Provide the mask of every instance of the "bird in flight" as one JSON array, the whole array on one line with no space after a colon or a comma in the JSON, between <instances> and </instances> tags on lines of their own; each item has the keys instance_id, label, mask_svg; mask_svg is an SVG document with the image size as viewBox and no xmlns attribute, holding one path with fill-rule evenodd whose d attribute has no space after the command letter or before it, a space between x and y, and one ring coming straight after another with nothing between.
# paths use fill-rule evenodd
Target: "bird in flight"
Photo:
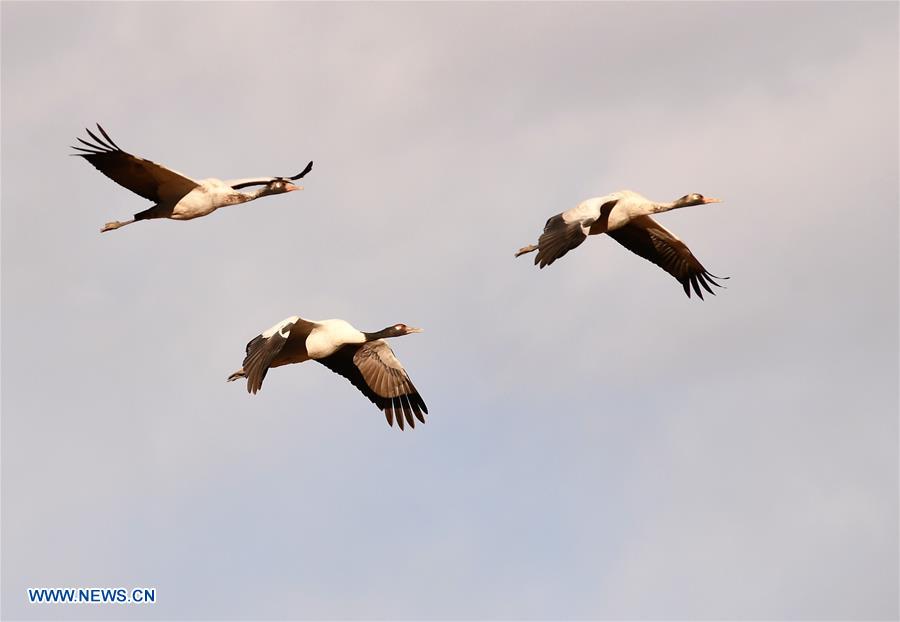
<instances>
[{"instance_id":1,"label":"bird in flight","mask_svg":"<svg viewBox=\"0 0 900 622\"><path fill-rule=\"evenodd\" d=\"M292 315L252 339L246 346L246 354L241 368L226 378L229 382L246 377L248 392L255 394L261 387L268 370L273 367L314 360L346 378L385 414L388 424L393 426L395 417L401 430L406 422L414 429L416 419L424 424L427 407L402 365L384 339L422 332L422 329L396 324L374 333L361 332L342 319L313 321Z\"/></svg>"},{"instance_id":2,"label":"bird in flight","mask_svg":"<svg viewBox=\"0 0 900 622\"><path fill-rule=\"evenodd\" d=\"M312 169L313 161L309 162L304 170L292 177L259 177L224 181L214 178L195 180L157 163L127 153L118 146L101 126L96 124L101 137L86 129L87 134L94 142L77 138L84 146L73 146L79 153L70 154L82 157L102 173L120 185L153 202L153 206L135 214L131 220L108 222L101 228L101 232L113 230L137 221L160 218L179 220L188 220L208 215L220 207L248 202L266 196L279 194L303 189L291 183L303 177ZM262 186L256 190L244 193L239 190L254 186Z\"/></svg>"},{"instance_id":3,"label":"bird in flight","mask_svg":"<svg viewBox=\"0 0 900 622\"><path fill-rule=\"evenodd\" d=\"M537 251L534 262L541 270L583 243L588 235L607 234L627 249L657 265L681 282L687 296L691 297L691 288L703 300L703 289L714 295L710 286L723 287L715 280L729 278L715 276L708 272L681 240L653 219L651 215L685 207L722 202L693 192L669 203L651 201L637 193L625 190L583 201L576 207L556 215L547 220L537 244L525 246L516 252L515 257Z\"/></svg>"}]
</instances>

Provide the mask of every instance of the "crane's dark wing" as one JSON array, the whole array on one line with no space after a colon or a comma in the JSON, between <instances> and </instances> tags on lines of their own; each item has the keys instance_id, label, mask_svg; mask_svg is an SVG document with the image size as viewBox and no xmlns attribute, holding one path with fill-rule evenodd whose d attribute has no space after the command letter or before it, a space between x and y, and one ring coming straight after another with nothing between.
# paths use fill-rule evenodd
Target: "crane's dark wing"
<instances>
[{"instance_id":1,"label":"crane's dark wing","mask_svg":"<svg viewBox=\"0 0 900 622\"><path fill-rule=\"evenodd\" d=\"M225 184L236 190L257 185L264 185L276 180L288 180L295 181L303 177L310 172L313 166L313 162L311 160L302 172L292 177L269 177L247 178L226 181Z\"/></svg>"},{"instance_id":2,"label":"crane's dark wing","mask_svg":"<svg viewBox=\"0 0 900 622\"><path fill-rule=\"evenodd\" d=\"M312 170L313 166L313 161L310 161L307 165L301 172L294 176L286 178L293 181L297 180L303 177Z\"/></svg>"},{"instance_id":3,"label":"crane's dark wing","mask_svg":"<svg viewBox=\"0 0 900 622\"><path fill-rule=\"evenodd\" d=\"M78 138L85 147L72 146L72 148L82 152L73 154L84 158L102 173L120 185L149 200L159 203L175 203L199 185L197 182L177 172L149 160L137 157L122 150L117 146L98 123L97 127L103 138L99 137L89 130L86 130L94 143Z\"/></svg>"},{"instance_id":4,"label":"crane's dark wing","mask_svg":"<svg viewBox=\"0 0 900 622\"><path fill-rule=\"evenodd\" d=\"M641 216L632 220L628 225L612 231L607 231L608 235L632 252L654 263L673 276L681 283L686 294L690 297L692 289L703 300L702 287L711 294L715 294L708 284L721 287L714 279L728 279L710 274L696 258L682 241L649 216Z\"/></svg>"},{"instance_id":5,"label":"crane's dark wing","mask_svg":"<svg viewBox=\"0 0 900 622\"><path fill-rule=\"evenodd\" d=\"M232 189L237 190L248 187L261 185L265 185L278 179L277 177L257 177L253 178L246 178L224 181L225 185L230 186Z\"/></svg>"},{"instance_id":6,"label":"crane's dark wing","mask_svg":"<svg viewBox=\"0 0 900 622\"><path fill-rule=\"evenodd\" d=\"M393 426L395 416L401 430L404 429L404 421L414 428L416 419L424 423L424 416L428 411L423 399L413 385L402 365L384 340L376 340L365 344L344 346L328 357L316 360L333 371L345 377L378 407L385 415L389 425Z\"/></svg>"},{"instance_id":7,"label":"crane's dark wing","mask_svg":"<svg viewBox=\"0 0 900 622\"><path fill-rule=\"evenodd\" d=\"M571 250L583 243L587 236L590 227L599 220L608 219L610 212L617 203L619 199L612 199L604 203L597 209L595 205L582 205L552 217L546 223L543 232L538 241L538 251L533 262L541 268L551 264Z\"/></svg>"},{"instance_id":8,"label":"crane's dark wing","mask_svg":"<svg viewBox=\"0 0 900 622\"><path fill-rule=\"evenodd\" d=\"M271 364L287 342L293 323L285 323L267 337L261 334L250 341L246 347L246 354L242 367L247 379L247 388L248 392L255 394L260 388Z\"/></svg>"},{"instance_id":9,"label":"crane's dark wing","mask_svg":"<svg viewBox=\"0 0 900 622\"><path fill-rule=\"evenodd\" d=\"M587 236L580 221L566 222L561 213L547 220L543 232L538 241L538 250L534 260L535 265L539 265L541 269L563 256L568 252L583 243Z\"/></svg>"}]
</instances>

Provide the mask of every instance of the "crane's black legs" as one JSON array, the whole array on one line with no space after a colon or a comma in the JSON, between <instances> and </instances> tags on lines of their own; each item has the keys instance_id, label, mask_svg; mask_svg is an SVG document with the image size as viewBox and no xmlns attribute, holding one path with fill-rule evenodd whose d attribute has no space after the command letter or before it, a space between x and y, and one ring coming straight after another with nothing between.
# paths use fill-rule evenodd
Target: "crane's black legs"
<instances>
[{"instance_id":1,"label":"crane's black legs","mask_svg":"<svg viewBox=\"0 0 900 622\"><path fill-rule=\"evenodd\" d=\"M105 224L101 231L102 232L113 230L134 222L144 220L160 218L169 218L171 215L171 210L164 209L158 203L149 208L135 214L131 220L125 221L113 221Z\"/></svg>"}]
</instances>

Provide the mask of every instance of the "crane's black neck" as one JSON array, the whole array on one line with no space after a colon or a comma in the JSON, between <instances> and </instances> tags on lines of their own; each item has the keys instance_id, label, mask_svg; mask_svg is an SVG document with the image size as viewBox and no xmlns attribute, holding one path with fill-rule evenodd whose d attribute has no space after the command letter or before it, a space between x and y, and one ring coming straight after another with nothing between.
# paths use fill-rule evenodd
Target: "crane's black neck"
<instances>
[{"instance_id":1,"label":"crane's black neck","mask_svg":"<svg viewBox=\"0 0 900 622\"><path fill-rule=\"evenodd\" d=\"M393 327L389 327L382 330L374 332L363 332L366 342L387 338L398 336L397 330Z\"/></svg>"}]
</instances>

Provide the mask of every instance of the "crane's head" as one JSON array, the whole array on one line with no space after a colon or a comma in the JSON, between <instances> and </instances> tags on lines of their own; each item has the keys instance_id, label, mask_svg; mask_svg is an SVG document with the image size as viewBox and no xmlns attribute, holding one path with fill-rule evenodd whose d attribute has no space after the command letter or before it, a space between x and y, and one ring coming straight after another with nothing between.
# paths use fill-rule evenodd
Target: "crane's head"
<instances>
[{"instance_id":1,"label":"crane's head","mask_svg":"<svg viewBox=\"0 0 900 622\"><path fill-rule=\"evenodd\" d=\"M276 178L266 184L266 190L265 194L269 195L276 194L280 194L303 189L302 186L297 186L283 178Z\"/></svg>"},{"instance_id":2,"label":"crane's head","mask_svg":"<svg viewBox=\"0 0 900 622\"><path fill-rule=\"evenodd\" d=\"M682 207L721 202L721 199L704 197L704 196L698 193L691 193L680 198L675 202L678 207Z\"/></svg>"},{"instance_id":3,"label":"crane's head","mask_svg":"<svg viewBox=\"0 0 900 622\"><path fill-rule=\"evenodd\" d=\"M404 324L399 323L385 329L384 333L385 332L390 334L390 336L401 336L414 333L419 333L423 332L423 329L419 328L410 327Z\"/></svg>"}]
</instances>

